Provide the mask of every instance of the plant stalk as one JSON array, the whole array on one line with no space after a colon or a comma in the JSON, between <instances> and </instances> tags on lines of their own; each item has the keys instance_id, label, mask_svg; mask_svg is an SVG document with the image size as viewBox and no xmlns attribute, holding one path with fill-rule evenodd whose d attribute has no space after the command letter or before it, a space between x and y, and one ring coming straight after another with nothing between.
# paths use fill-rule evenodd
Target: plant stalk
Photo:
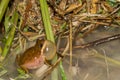
<instances>
[{"instance_id":1,"label":"plant stalk","mask_svg":"<svg viewBox=\"0 0 120 80\"><path fill-rule=\"evenodd\" d=\"M10 0L2 0L0 3L0 23L2 19L7 7Z\"/></svg>"},{"instance_id":2,"label":"plant stalk","mask_svg":"<svg viewBox=\"0 0 120 80\"><path fill-rule=\"evenodd\" d=\"M18 13L16 12L15 11L11 19L11 23L10 21L11 25L8 27L11 27L10 31L8 35L8 39L7 37L6 41L3 51L1 55L2 55L2 60L5 58L10 48L14 37L15 31L16 30L15 25L17 24L18 18Z\"/></svg>"},{"instance_id":3,"label":"plant stalk","mask_svg":"<svg viewBox=\"0 0 120 80\"><path fill-rule=\"evenodd\" d=\"M48 9L47 1L45 0L38 0L40 1L40 5L42 16L45 29L47 40L49 40L55 43L54 36L52 30L50 19L50 17ZM58 71L56 67L52 72L51 76L51 80L58 80ZM57 59L57 57L56 55L52 61L53 65L56 61Z\"/></svg>"}]
</instances>

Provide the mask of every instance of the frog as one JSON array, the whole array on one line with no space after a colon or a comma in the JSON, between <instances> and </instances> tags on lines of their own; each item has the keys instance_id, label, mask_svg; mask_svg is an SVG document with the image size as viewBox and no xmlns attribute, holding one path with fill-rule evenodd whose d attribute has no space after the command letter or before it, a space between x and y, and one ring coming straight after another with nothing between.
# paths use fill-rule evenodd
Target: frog
<instances>
[{"instance_id":1,"label":"frog","mask_svg":"<svg viewBox=\"0 0 120 80\"><path fill-rule=\"evenodd\" d=\"M31 47L26 50L21 54L18 54L16 57L16 62L19 67L27 73L30 71L28 70L31 70L39 68L43 66L44 64L51 65L49 62L53 59L56 54L56 48L55 44L51 41L47 40L37 40L35 45Z\"/></svg>"}]
</instances>

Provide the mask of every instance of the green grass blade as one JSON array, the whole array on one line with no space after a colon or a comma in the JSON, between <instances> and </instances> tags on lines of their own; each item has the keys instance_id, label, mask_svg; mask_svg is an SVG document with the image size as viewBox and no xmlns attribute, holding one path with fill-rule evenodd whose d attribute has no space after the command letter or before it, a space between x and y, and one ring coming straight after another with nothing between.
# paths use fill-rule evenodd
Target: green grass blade
<instances>
[{"instance_id":1,"label":"green grass blade","mask_svg":"<svg viewBox=\"0 0 120 80\"><path fill-rule=\"evenodd\" d=\"M16 28L15 30L15 25L17 24L18 18L18 13L16 12L15 11L11 19L11 29L8 35L8 37L5 44L2 54L2 58L3 60L6 56L9 50L13 40L15 32Z\"/></svg>"},{"instance_id":2,"label":"green grass blade","mask_svg":"<svg viewBox=\"0 0 120 80\"><path fill-rule=\"evenodd\" d=\"M55 42L54 37L52 30L51 24L50 21L50 17L48 9L48 6L46 0L39 0L40 2L40 6L42 14L43 21L45 29L47 40L49 40L53 42ZM57 68L55 68L52 73L51 78L51 80L58 80L58 73ZM54 64L57 59L57 56L55 57L54 58L52 61Z\"/></svg>"},{"instance_id":3,"label":"green grass blade","mask_svg":"<svg viewBox=\"0 0 120 80\"><path fill-rule=\"evenodd\" d=\"M47 6L46 0L40 0L40 6L41 4L40 8L41 7L42 16L45 29L47 39L53 42L54 42L54 36L52 30L50 21L50 17L48 9L48 4Z\"/></svg>"},{"instance_id":4,"label":"green grass blade","mask_svg":"<svg viewBox=\"0 0 120 80\"><path fill-rule=\"evenodd\" d=\"M62 80L67 80L66 73L65 75L64 69L62 65L62 61L60 61L60 72L62 73L60 73L62 77Z\"/></svg>"},{"instance_id":5,"label":"green grass blade","mask_svg":"<svg viewBox=\"0 0 120 80\"><path fill-rule=\"evenodd\" d=\"M0 23L2 19L7 7L10 0L2 0L0 3Z\"/></svg>"}]
</instances>

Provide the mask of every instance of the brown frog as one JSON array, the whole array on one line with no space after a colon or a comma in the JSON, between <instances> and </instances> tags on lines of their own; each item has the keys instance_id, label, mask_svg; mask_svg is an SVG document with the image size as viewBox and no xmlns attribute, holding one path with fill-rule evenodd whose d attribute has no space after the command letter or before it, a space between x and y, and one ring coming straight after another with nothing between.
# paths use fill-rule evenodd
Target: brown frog
<instances>
[{"instance_id":1,"label":"brown frog","mask_svg":"<svg viewBox=\"0 0 120 80\"><path fill-rule=\"evenodd\" d=\"M55 44L50 41L46 40L45 41L41 40L37 40L36 44L34 44L36 45L26 50L23 54L17 55L16 60L17 64L24 70L26 71L24 72L28 72L28 70L32 69L36 69L42 66L47 62L51 60L53 60L51 59L55 56L56 52L56 48Z\"/></svg>"}]
</instances>

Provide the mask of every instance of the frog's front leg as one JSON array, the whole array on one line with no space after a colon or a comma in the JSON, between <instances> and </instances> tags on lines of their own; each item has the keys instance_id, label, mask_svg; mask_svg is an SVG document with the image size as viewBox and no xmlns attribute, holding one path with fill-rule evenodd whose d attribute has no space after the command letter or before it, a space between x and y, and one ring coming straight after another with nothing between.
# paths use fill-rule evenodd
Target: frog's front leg
<instances>
[{"instance_id":1,"label":"frog's front leg","mask_svg":"<svg viewBox=\"0 0 120 80\"><path fill-rule=\"evenodd\" d=\"M52 60L46 60L46 58L44 63L49 66L52 67L53 65L51 61Z\"/></svg>"},{"instance_id":2,"label":"frog's front leg","mask_svg":"<svg viewBox=\"0 0 120 80\"><path fill-rule=\"evenodd\" d=\"M29 73L28 69L22 65L21 66L20 65L21 69L25 71L25 73Z\"/></svg>"}]
</instances>

